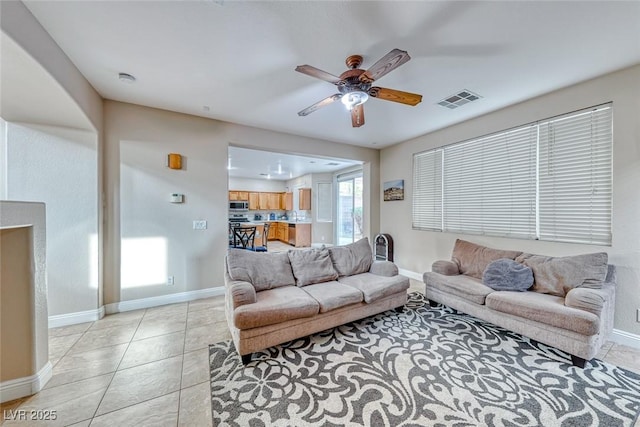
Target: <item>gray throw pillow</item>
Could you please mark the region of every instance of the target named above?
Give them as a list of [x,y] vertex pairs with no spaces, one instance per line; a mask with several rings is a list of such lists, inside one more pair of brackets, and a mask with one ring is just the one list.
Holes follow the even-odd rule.
[[300,287],[312,284],[332,281],[338,278],[338,274],[334,268],[330,257],[329,252],[325,247],[320,249],[289,250],[288,254],[291,265],[296,281],[296,285]]
[[532,269],[535,279],[532,291],[564,297],[573,288],[581,287],[597,289],[601,288],[607,274],[608,254],[604,252],[560,257],[554,257],[524,253],[519,256],[516,260]]
[[283,286],[295,285],[295,279],[293,275],[289,259],[286,253],[273,253],[255,252],[243,249],[229,249],[227,257],[227,266],[230,278],[233,280],[245,281],[251,283],[258,292]]
[[367,237],[365,237],[353,243],[342,246],[334,246],[328,248],[333,265],[340,276],[348,276],[368,272],[373,261],[372,250]]
[[482,280],[485,285],[497,291],[525,291],[533,285],[533,271],[528,267],[511,259],[503,258],[489,263],[484,271]]

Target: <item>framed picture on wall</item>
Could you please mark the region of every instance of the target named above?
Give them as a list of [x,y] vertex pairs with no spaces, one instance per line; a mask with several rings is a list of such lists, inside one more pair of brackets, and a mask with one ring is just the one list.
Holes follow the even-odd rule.
[[383,200],[385,201],[404,200],[404,180],[393,180],[391,181],[384,182],[383,189]]

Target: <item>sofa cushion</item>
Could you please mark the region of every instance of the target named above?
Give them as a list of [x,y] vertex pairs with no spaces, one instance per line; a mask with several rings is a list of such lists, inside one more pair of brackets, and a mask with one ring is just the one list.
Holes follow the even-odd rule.
[[565,306],[564,298],[556,296],[531,292],[496,291],[486,297],[486,306],[494,310],[548,325],[569,330],[587,336],[598,334],[600,323],[599,317],[592,313],[579,309]]
[[371,266],[373,260],[371,247],[366,237],[348,245],[330,247],[328,248],[333,265],[340,276],[348,276],[368,272]]
[[287,253],[273,253],[255,252],[243,249],[228,249],[227,262],[228,272],[231,279],[249,282],[255,287],[256,291],[261,291],[278,287],[291,285],[295,285],[295,281]]
[[571,289],[582,286],[589,288],[601,288],[607,274],[607,265],[608,257],[605,252],[563,257],[553,257],[524,253],[515,259],[533,270],[534,281],[531,291],[564,297]]
[[337,280],[344,285],[350,286],[362,292],[364,301],[370,303],[393,294],[405,291],[409,288],[409,279],[399,275],[391,277],[380,276],[370,273],[363,273],[355,275],[342,277]]
[[427,272],[422,275],[427,289],[434,288],[446,293],[448,293],[480,305],[484,305],[486,296],[495,291],[484,284],[480,280],[473,277],[463,275],[449,276],[442,275],[438,273]]
[[358,303],[363,301],[363,296],[362,292],[354,288],[335,281],[327,282],[309,285],[304,287],[304,291],[306,292],[318,302],[320,307],[320,313],[324,313],[347,305]]
[[338,278],[338,274],[334,268],[329,252],[325,247],[320,249],[289,250],[288,255],[297,286],[304,286],[317,283],[332,281]]
[[531,287],[533,283],[533,275],[532,270],[528,267],[511,259],[503,258],[492,262],[485,269],[482,280],[483,284],[495,290],[510,291],[525,291]]
[[490,248],[459,239],[457,239],[452,253],[452,259],[459,267],[460,274],[467,275],[481,280],[483,273],[489,263],[498,259],[503,258],[514,259],[523,252],[517,251],[501,250]]
[[293,319],[309,317],[316,315],[319,311],[319,305],[317,301],[300,288],[293,286],[288,286],[262,291],[257,293],[257,301],[254,303],[240,306],[234,310],[234,325],[239,329],[247,329],[279,323]]

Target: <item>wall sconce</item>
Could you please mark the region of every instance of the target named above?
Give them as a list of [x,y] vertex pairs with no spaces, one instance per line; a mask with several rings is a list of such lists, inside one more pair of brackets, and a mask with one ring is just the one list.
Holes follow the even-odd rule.
[[182,156],[179,154],[175,153],[172,153],[168,154],[167,164],[170,169],[182,169]]

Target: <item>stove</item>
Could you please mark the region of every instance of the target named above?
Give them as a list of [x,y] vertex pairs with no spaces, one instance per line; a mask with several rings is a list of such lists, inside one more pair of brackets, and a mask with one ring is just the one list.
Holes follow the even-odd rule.
[[229,222],[239,223],[240,222],[249,222],[249,220],[248,215],[236,214],[231,214],[230,212],[229,217]]

